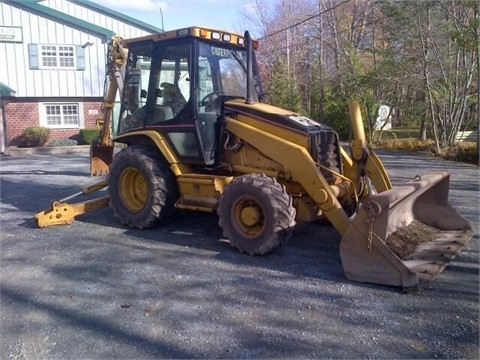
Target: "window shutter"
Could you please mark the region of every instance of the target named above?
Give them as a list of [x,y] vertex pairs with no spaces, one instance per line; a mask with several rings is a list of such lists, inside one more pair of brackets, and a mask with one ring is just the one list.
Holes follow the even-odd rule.
[[37,70],[40,68],[39,65],[38,46],[38,44],[28,44],[29,65],[29,68],[32,70]]
[[85,70],[85,50],[82,46],[78,45],[76,45],[76,70]]

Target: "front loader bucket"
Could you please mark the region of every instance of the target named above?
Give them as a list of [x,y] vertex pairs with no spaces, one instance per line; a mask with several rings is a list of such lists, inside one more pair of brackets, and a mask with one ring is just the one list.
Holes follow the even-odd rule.
[[340,245],[340,254],[346,277],[350,280],[402,287],[407,290],[411,288],[426,287],[437,276],[471,239],[472,231],[469,222],[455,211],[448,203],[449,181],[450,174],[443,172],[436,172],[420,177],[401,186],[368,197],[343,236]]
[[92,143],[90,150],[90,176],[97,175],[105,175],[109,173],[109,165],[112,161],[113,157],[114,147],[113,145],[103,145]]

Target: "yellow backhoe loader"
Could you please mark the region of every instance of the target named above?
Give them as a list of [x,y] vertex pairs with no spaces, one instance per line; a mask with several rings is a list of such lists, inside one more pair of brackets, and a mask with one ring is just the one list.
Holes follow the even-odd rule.
[[[353,137],[349,152],[340,145],[338,134],[330,127],[301,115],[265,103],[254,52],[258,44],[247,33],[242,35],[198,27],[192,27],[123,41],[128,51],[116,142],[124,145],[109,164],[109,178],[81,192],[90,193],[94,187],[108,187],[109,204],[118,220],[127,226],[142,229],[161,225],[173,217],[177,209],[216,212],[225,237],[240,251],[253,255],[264,255],[280,247],[290,237],[296,221],[328,220],[341,235],[340,254],[346,277],[353,280],[410,288],[432,281],[473,236],[469,223],[448,204],[449,173],[440,172],[423,175],[404,185],[393,188],[381,161],[367,144],[358,103],[349,103]],[[101,198],[93,203],[53,202],[50,208],[35,215],[39,227],[72,222],[74,217],[106,202]]]

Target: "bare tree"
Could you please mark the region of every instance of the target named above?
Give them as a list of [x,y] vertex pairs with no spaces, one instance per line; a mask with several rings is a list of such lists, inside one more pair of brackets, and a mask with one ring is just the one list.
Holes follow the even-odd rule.
[[395,108],[395,125],[417,124],[421,126],[420,137],[424,139],[429,135],[435,139],[436,151],[441,152],[443,147],[454,144],[456,133],[467,125],[474,104],[475,86],[475,74],[478,70],[478,4],[473,0],[456,1],[452,0],[405,0],[401,1],[373,0],[280,0],[274,1],[252,0],[252,4],[259,9],[251,20],[260,33],[261,46],[258,55],[267,89],[271,84],[275,64],[282,63],[285,74],[274,74],[289,77],[288,82],[282,82],[276,77],[276,84],[292,84],[300,90],[304,109],[313,116],[328,121],[335,121],[335,127],[339,128],[346,112],[345,106],[346,100],[355,98],[363,102],[370,135],[372,135],[378,107],[385,103]]

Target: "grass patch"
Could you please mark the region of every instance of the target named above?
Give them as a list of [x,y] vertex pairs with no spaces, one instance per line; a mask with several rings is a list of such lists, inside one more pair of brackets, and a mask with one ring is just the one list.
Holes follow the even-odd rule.
[[382,140],[376,143],[376,146],[380,148],[396,150],[413,151],[419,151],[423,152],[434,153],[434,141],[430,140],[423,141],[415,138],[404,138],[400,139]]
[[[386,141],[398,139],[403,139],[416,138],[418,137],[420,133],[420,129],[418,128],[394,128],[396,129],[384,130],[382,131],[380,141]],[[377,140],[378,136],[379,132],[380,131],[376,130],[373,133],[373,139]]]
[[479,166],[479,153],[476,147],[476,142],[462,142],[453,147],[442,149],[442,153],[439,155],[435,155],[435,144],[433,140],[428,140],[424,141],[414,138],[396,138],[392,139],[383,139],[375,144],[375,147],[385,149],[419,152],[423,152],[433,156],[439,156],[448,160],[473,164]]

